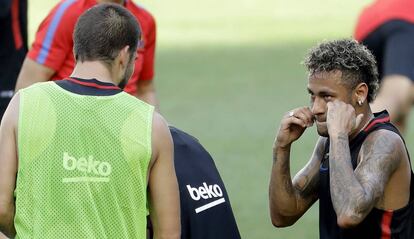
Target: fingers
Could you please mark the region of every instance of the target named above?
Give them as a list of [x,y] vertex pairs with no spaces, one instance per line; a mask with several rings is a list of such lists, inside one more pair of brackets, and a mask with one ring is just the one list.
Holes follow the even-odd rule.
[[352,105],[348,104],[341,100],[335,99],[335,100],[327,102],[327,106],[328,108],[333,107],[341,107],[350,106]]
[[355,120],[355,124],[354,129],[358,128],[360,125],[362,121],[364,116],[363,114],[359,114],[359,116],[358,114]]
[[334,99],[336,100],[330,101],[327,103],[327,108],[328,110],[341,107],[346,107],[349,105],[344,102],[340,100]]
[[348,104],[340,100],[337,100],[336,98],[336,100],[328,102],[327,105],[328,112],[329,111],[343,109],[350,112],[355,112],[354,106],[353,108],[351,104]]
[[335,100],[327,103],[327,114],[328,130],[332,133],[345,131],[349,133],[349,134],[353,132],[361,126],[365,114],[360,114],[356,115],[355,108],[350,104],[337,100]]
[[328,110],[333,107],[333,102],[328,102],[327,104],[327,108]]
[[293,125],[292,124],[298,125],[304,128],[306,128],[308,124],[306,124],[308,123],[299,118],[293,116],[288,118],[286,123],[289,125]]
[[307,107],[301,107],[288,112],[288,113],[286,116],[286,117],[291,123],[300,125],[303,127],[309,127],[313,125],[314,119],[313,115],[309,108]]

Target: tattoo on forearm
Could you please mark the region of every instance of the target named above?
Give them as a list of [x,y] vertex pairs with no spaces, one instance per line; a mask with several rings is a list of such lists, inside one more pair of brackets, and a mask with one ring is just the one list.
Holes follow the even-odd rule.
[[318,196],[319,176],[319,167],[323,153],[325,144],[320,142],[322,140],[319,140],[311,159],[305,167],[292,179],[290,171],[290,151],[281,150],[279,151],[275,150],[273,154],[273,165],[270,186],[270,206],[274,212],[280,213],[285,217],[289,217],[289,220],[296,220],[316,201]]
[[359,200],[363,192],[359,183],[355,178],[352,166],[350,151],[349,146],[348,135],[344,135],[342,134],[335,138],[331,138],[330,147],[330,185],[332,202],[337,215],[341,215],[345,213],[348,215],[354,215],[349,213],[349,208],[355,208],[355,206],[361,206]]
[[290,164],[289,159],[290,153],[279,154],[279,155],[275,152],[273,157],[274,161],[274,164],[278,164],[280,170],[278,170],[279,177],[282,179],[282,184],[283,188],[288,194],[293,195],[294,193],[294,189],[292,185],[291,179],[290,168]]

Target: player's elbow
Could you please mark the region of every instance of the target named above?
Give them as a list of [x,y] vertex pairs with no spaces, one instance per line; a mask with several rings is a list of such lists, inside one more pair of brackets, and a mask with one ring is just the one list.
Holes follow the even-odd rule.
[[351,228],[356,226],[364,219],[359,216],[360,215],[354,214],[346,214],[348,215],[342,214],[344,215],[338,215],[337,219],[337,223],[339,227],[344,228]]
[[5,228],[7,224],[6,221],[6,217],[7,219],[8,215],[5,211],[0,208],[0,233],[2,230],[2,228]]
[[280,218],[272,218],[272,222],[273,226],[279,228],[288,227],[294,224],[293,222],[289,222]]
[[[14,237],[15,233],[14,226],[13,227],[14,213],[14,208],[6,207],[0,207],[0,231],[4,233],[6,235],[10,237]],[[1,235],[0,237],[1,239]]]
[[166,232],[164,233],[162,232],[154,235],[154,239],[180,239],[181,235],[180,230],[175,230],[173,231]]
[[177,219],[174,223],[167,225],[165,225],[161,226],[154,222],[153,226],[154,230],[154,239],[180,239],[181,237],[181,231],[180,216],[177,216],[176,219]]
[[280,228],[285,227],[287,227],[292,225],[297,221],[292,219],[291,217],[287,217],[282,215],[278,213],[271,213],[271,221],[274,227]]
[[2,225],[6,224],[6,222],[10,220],[11,215],[9,207],[4,206],[0,206],[0,224]]

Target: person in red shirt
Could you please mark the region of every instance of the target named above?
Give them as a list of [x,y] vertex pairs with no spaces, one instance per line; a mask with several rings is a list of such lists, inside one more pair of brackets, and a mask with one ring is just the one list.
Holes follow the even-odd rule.
[[357,40],[367,46],[373,53],[376,59],[382,81],[378,95],[372,105],[373,112],[377,112],[386,109],[390,114],[392,122],[398,127],[401,132],[405,132],[407,119],[414,101],[414,39],[414,0],[377,0],[363,10],[358,20],[354,35]]
[[33,44],[25,59],[16,84],[16,91],[37,82],[52,80],[57,80],[67,78],[73,70],[75,63],[73,52],[72,53],[73,43],[72,36],[76,21],[81,14],[96,4],[103,2],[111,2],[121,4],[135,16],[140,24],[143,32],[142,40],[137,49],[138,55],[135,64],[135,69],[134,73],[124,88],[126,92],[137,97],[158,108],[158,103],[155,92],[155,88],[152,80],[154,75],[154,61],[156,34],[156,27],[154,18],[149,12],[133,3],[132,0],[61,0],[51,11],[40,25]]

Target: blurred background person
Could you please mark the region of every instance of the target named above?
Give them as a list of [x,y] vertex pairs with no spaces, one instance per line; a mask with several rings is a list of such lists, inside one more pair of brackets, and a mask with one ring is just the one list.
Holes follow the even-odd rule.
[[19,72],[27,51],[27,0],[0,0],[0,118],[3,114],[14,93],[14,89]]
[[150,13],[130,0],[62,0],[53,8],[39,26],[32,47],[28,53],[23,65],[16,84],[16,90],[26,87],[36,82],[64,79],[69,76],[73,69],[75,62],[72,50],[73,46],[72,36],[75,24],[78,18],[84,11],[97,4],[103,2],[109,2],[121,4],[133,14],[139,22],[143,32],[142,41],[137,49],[138,58],[135,62],[135,71],[124,90],[129,93],[154,106],[158,109],[158,103],[153,82],[154,70],[154,61],[156,34],[156,28],[155,21]]
[[373,112],[378,112],[384,109],[388,111],[391,117],[391,121],[396,125],[401,132],[406,132],[407,122],[408,117],[414,102],[414,30],[414,0],[377,0],[363,10],[358,20],[355,31],[355,38],[364,44],[372,51],[376,58],[382,83],[376,99],[372,105]]

